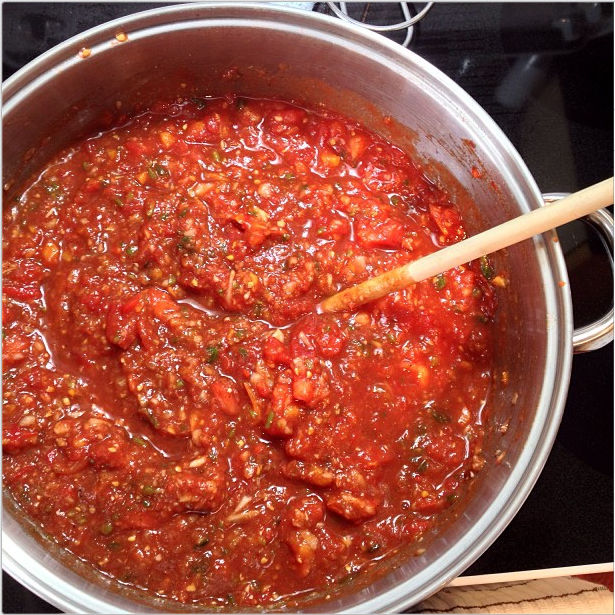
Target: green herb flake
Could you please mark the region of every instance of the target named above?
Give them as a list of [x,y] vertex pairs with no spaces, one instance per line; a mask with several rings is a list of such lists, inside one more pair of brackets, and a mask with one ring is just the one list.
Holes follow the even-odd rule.
[[110,522],[106,522],[101,526],[100,531],[103,535],[107,536],[111,534],[114,528],[113,524]]
[[223,160],[223,157],[220,151],[216,150],[213,150],[212,154],[213,160],[219,163]]
[[238,350],[239,354],[244,358],[248,356],[248,352],[245,348],[241,347]]
[[125,249],[125,253],[129,256],[132,256],[138,252],[138,247],[134,245],[130,245]]
[[439,274],[439,275],[435,277],[434,284],[435,288],[438,290],[442,290],[446,285],[446,279],[444,275],[443,274]]
[[274,413],[273,411],[269,411],[266,417],[265,425],[265,428],[269,428],[272,425],[274,417]]
[[145,495],[154,495],[158,490],[157,488],[151,485],[143,485],[142,489],[142,493]]
[[487,256],[481,256],[480,259],[480,268],[483,275],[486,279],[490,280],[496,275],[488,260]]
[[219,351],[218,347],[214,346],[211,346],[207,348],[208,358],[208,363],[211,364],[215,363],[219,357]]
[[142,438],[138,436],[134,436],[132,439],[133,442],[139,446],[141,446],[143,447],[147,445],[147,442]]
[[185,387],[185,383],[183,379],[179,378],[178,378],[175,383],[175,388],[178,389],[182,389]]
[[124,207],[124,203],[123,202],[119,197],[115,197],[114,200],[115,203],[117,207],[121,209],[122,208]]
[[158,428],[159,424],[158,420],[154,414],[152,409],[150,408],[146,408],[145,411],[146,416],[154,428]]
[[147,169],[148,175],[149,175],[151,179],[157,179],[157,175],[155,171],[152,167],[148,166]]

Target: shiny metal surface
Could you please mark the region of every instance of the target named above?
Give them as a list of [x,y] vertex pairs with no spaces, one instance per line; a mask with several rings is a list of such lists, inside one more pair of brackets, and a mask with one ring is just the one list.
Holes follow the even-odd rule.
[[[614,319],[614,310],[612,306],[610,310],[590,324],[574,329],[573,334],[573,351],[577,353],[588,352],[601,348],[613,341]],[[614,220],[610,212],[606,208],[592,213],[586,217],[587,222],[593,226],[603,240],[605,247],[609,250],[611,266],[613,268]],[[551,193],[543,194],[543,198],[547,203],[556,201],[565,197],[570,193]]]
[[[311,106],[325,105],[362,122],[414,154],[429,168],[433,180],[446,185],[463,211],[470,233],[541,206],[541,195],[519,155],[488,115],[459,87],[423,59],[381,37],[335,19],[271,5],[183,4],[144,13],[98,27],[55,48],[9,79],[3,88],[3,174],[9,193],[35,169],[76,138],[99,129],[99,117],[110,108],[130,112],[136,105],[180,92],[184,95],[218,95],[231,90],[245,95],[290,97]],[[522,505],[538,477],[555,438],[566,397],[572,357],[572,318],[569,290],[557,283],[568,278],[558,244],[539,237],[509,249],[501,258],[512,284],[502,296],[498,315],[497,362],[490,399],[492,435],[488,443],[487,466],[476,481],[473,497],[424,553],[398,561],[399,566],[366,587],[348,587],[345,595],[335,595],[328,603],[306,607],[309,612],[397,612],[429,596],[459,574],[493,542]],[[9,500],[4,509],[3,567],[20,582],[63,610],[85,612],[148,612],[178,608],[126,590],[102,577],[81,578],[58,552],[26,530]],[[87,60],[78,56],[82,47],[92,50]],[[120,44],[114,36],[124,31],[128,41]],[[479,168],[482,180],[472,174]]]

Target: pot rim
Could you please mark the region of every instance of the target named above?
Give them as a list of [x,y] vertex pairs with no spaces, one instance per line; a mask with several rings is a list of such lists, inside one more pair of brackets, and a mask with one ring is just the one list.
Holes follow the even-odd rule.
[[[228,20],[252,25],[257,22],[304,29],[334,38],[338,43],[357,45],[377,56],[379,61],[402,69],[410,63],[429,76],[436,86],[458,100],[469,123],[489,139],[495,142],[504,164],[511,165],[506,177],[521,195],[521,189],[530,197],[530,203],[519,200],[520,209],[532,209],[542,205],[541,194],[523,160],[495,122],[464,90],[438,69],[418,55],[379,35],[328,16],[268,3],[212,3],[182,4],[144,11],[105,23],[71,38],[38,57],[7,80],[3,88],[3,118],[57,71],[68,69],[72,63],[83,61],[77,55],[80,49],[108,43],[120,31],[133,35],[153,29],[168,28],[178,24],[203,27]],[[450,549],[418,573],[379,595],[358,592],[366,598],[347,607],[341,599],[326,603],[327,613],[340,608],[349,613],[398,611],[426,598],[457,576],[482,554],[504,529],[520,508],[538,479],[555,439],[565,404],[572,361],[572,312],[567,273],[562,252],[556,243],[538,236],[532,240],[540,265],[548,319],[547,327],[545,377],[536,413],[519,458],[500,492],[454,549]],[[64,611],[123,613],[127,611],[92,595],[85,585],[85,591],[55,574],[29,552],[25,552],[7,530],[19,527],[19,523],[3,514],[2,566],[9,574],[32,591]],[[517,178],[513,183],[511,170],[515,171]],[[557,281],[566,282],[562,288]]]

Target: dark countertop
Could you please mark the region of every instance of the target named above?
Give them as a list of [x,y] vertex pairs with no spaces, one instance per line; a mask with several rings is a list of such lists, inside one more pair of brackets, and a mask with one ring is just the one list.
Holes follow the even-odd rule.
[[[437,3],[416,29],[410,48],[442,70],[470,94],[490,114],[519,151],[543,192],[574,191],[613,175],[613,3],[504,3]],[[497,541],[467,570],[468,575],[613,562],[613,343],[600,350],[574,357],[569,393],[559,434],[544,471],[523,507]],[[169,3],[3,3],[3,79],[52,46],[77,33],[111,19]],[[577,221],[561,230],[560,239],[568,263],[576,324],[584,325],[612,303],[613,291],[609,260],[599,240],[587,233],[586,225]],[[58,612],[3,573],[3,613]],[[378,20],[382,10],[397,11],[396,2],[384,7],[369,6],[369,17]],[[328,12],[324,3],[316,4],[315,11]],[[363,3],[353,9],[359,17],[364,11]]]

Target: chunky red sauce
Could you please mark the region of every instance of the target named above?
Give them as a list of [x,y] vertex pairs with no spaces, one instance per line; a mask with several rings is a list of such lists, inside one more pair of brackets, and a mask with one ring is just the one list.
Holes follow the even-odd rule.
[[352,313],[316,316],[313,306],[324,297],[466,236],[458,210],[404,153],[347,119],[280,102],[229,97],[164,103],[65,152],[38,175],[4,214],[3,356],[4,360],[3,467],[5,484],[26,514],[60,545],[120,581],[175,600],[206,605],[287,605],[314,590],[324,592],[410,543],[419,548],[480,467],[485,405],[490,379],[490,325],[496,307],[489,263],[477,262],[389,296]]

